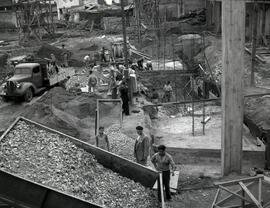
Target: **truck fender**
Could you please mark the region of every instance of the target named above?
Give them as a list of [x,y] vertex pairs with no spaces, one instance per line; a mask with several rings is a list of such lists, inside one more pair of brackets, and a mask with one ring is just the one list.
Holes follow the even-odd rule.
[[37,90],[38,89],[34,86],[36,85],[34,85],[30,82],[22,82],[21,85],[21,91],[26,92],[27,89],[30,88],[32,89],[34,94],[36,94]]

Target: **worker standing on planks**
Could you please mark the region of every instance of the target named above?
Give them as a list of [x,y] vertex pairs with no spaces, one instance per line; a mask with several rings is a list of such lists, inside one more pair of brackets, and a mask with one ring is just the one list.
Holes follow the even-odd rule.
[[136,128],[138,136],[135,142],[134,149],[134,157],[136,158],[136,162],[142,165],[146,165],[147,163],[147,159],[149,155],[149,139],[143,132],[143,127],[141,126],[137,126]]
[[97,77],[93,74],[93,71],[90,71],[90,74],[88,84],[88,92],[95,92],[96,86],[98,81]]
[[[162,176],[163,184],[165,188],[166,196],[167,200],[171,201],[170,184],[170,165],[172,169],[172,175],[174,175],[174,171],[176,170],[176,167],[171,155],[166,152],[166,147],[163,145],[159,145],[158,148],[158,153],[154,154],[154,155],[151,159],[151,161],[155,167],[157,171],[161,172],[162,174]],[[158,179],[158,198],[160,202],[161,200],[161,195],[160,182]]]
[[104,135],[104,127],[99,127],[99,133],[96,137],[96,146],[105,150],[110,151],[110,147],[108,137],[105,133]]

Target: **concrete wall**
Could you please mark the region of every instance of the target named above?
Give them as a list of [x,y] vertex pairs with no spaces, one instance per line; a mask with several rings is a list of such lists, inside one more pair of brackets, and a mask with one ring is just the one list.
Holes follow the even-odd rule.
[[6,29],[13,28],[17,27],[17,21],[15,12],[9,11],[0,11],[0,29]]

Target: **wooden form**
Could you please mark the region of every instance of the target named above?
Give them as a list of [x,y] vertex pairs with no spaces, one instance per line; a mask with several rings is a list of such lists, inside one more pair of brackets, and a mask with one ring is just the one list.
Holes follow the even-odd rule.
[[100,103],[103,103],[101,102],[106,103],[106,102],[109,103],[120,103],[120,112],[121,112],[119,116],[120,120],[120,126],[122,127],[123,122],[122,109],[122,100],[120,99],[97,99],[97,103],[96,118],[96,125],[95,125],[96,127],[95,132],[98,132],[100,120]]
[[244,99],[243,92],[244,57],[245,31],[245,0],[224,0],[222,3],[222,49],[223,57],[222,64],[223,68],[222,87],[222,145],[221,153],[222,161],[222,175],[227,175],[232,172],[241,173],[242,155],[242,136],[243,114]]
[[[255,207],[261,208],[265,208],[269,207],[269,202],[263,205],[262,190],[262,182],[268,183],[267,182],[262,174],[258,176],[229,181],[223,182],[216,182],[215,185],[218,186],[218,189],[213,202],[211,206],[211,208],[227,208],[232,207],[236,208],[239,207],[243,207],[243,208],[249,205],[255,205]],[[241,204],[235,204],[234,199],[238,199],[238,201],[241,201]],[[224,197],[224,194],[222,194],[222,190],[230,194]],[[236,190],[235,191],[235,186],[236,186],[240,187]],[[251,188],[252,188],[253,192],[252,194]],[[257,194],[257,196],[254,195]],[[256,191],[253,190],[258,190]]]

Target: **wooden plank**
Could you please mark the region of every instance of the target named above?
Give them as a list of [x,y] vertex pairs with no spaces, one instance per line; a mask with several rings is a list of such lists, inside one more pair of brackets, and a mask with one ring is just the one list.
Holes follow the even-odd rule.
[[[145,105],[142,107],[153,107],[164,106],[169,105],[184,104],[189,104],[193,102],[188,100],[186,101],[170,102],[166,103],[162,103],[154,104]],[[220,101],[220,99],[218,98],[215,98],[211,99],[205,99],[197,100],[193,100],[194,103],[211,102],[216,101]]]
[[164,197],[164,193],[163,182],[162,173],[159,173],[160,186],[161,196],[161,200],[162,208],[165,208]]
[[227,188],[220,185],[219,188],[222,189],[227,192],[239,198],[240,199],[241,199],[250,203],[252,203],[252,201],[248,200],[250,199],[245,198],[242,196],[232,191]]
[[258,184],[258,201],[261,205],[262,201],[262,180],[260,177]]
[[[260,56],[256,54],[255,56],[261,63],[265,63],[266,61]],[[245,51],[249,53],[250,54],[252,54],[252,52],[250,51],[251,50],[246,47],[245,48]]]
[[9,129],[5,129],[7,130],[1,135],[0,140],[1,141],[10,131],[17,123],[20,119],[20,117],[16,118],[12,124],[7,128]]
[[215,207],[216,203],[216,202],[218,198],[220,191],[220,189],[218,189],[215,196],[214,200],[211,206],[211,208],[215,208],[216,206]]
[[241,173],[242,163],[242,134],[244,97],[243,94],[243,85],[244,63],[245,26],[245,0],[227,0],[222,2],[222,51],[223,55],[222,64],[223,68],[222,85],[222,146],[221,152],[222,162],[222,175],[227,175],[232,172]]
[[248,182],[252,182],[259,179],[259,178],[263,178],[265,176],[261,175],[256,175],[258,176],[251,177],[240,179],[233,180],[220,182],[214,182],[214,185],[219,186],[219,185],[226,186],[235,185],[239,183],[240,181],[243,182],[247,183]]
[[248,189],[243,182],[239,182],[239,184],[243,189],[245,192],[251,199],[256,205],[258,208],[263,208],[261,204],[261,203],[258,202],[258,201],[254,196]]
[[[231,194],[229,195],[223,199],[216,203],[216,205],[221,205],[225,203],[229,200],[235,195]],[[235,193],[239,194],[242,190],[242,188],[240,188],[236,190]],[[247,184],[247,187],[252,186],[250,185],[254,184],[254,182],[250,182],[252,183]]]

